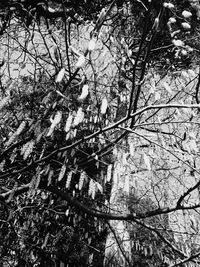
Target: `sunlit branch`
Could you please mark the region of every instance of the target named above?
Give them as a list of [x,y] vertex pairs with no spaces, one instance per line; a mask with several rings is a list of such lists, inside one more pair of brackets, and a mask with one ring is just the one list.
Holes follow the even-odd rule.
[[135,218],[134,222],[153,232],[168,246],[172,249],[172,251],[176,253],[182,257],[186,258],[188,256],[185,254],[180,250],[176,247],[168,240],[154,227],[151,226],[147,224],[142,221],[136,220]]
[[[12,172],[12,175],[15,175],[25,171],[34,166],[50,159],[59,152],[63,152],[65,151],[73,148],[80,144],[85,142],[99,135],[100,134],[116,128],[118,126],[131,118],[135,117],[138,115],[143,113],[148,110],[159,109],[164,108],[162,109],[169,108],[199,108],[199,104],[193,104],[189,105],[185,104],[167,104],[165,105],[151,105],[141,109],[136,112],[131,114],[130,117],[125,117],[117,122],[113,124],[95,132],[75,142],[70,145],[59,148],[55,150],[48,155],[42,158],[35,161],[36,162],[31,163],[27,166],[24,166],[22,169],[15,171]],[[11,175],[10,171],[8,169],[8,173],[0,174],[0,178],[4,178],[7,177]],[[121,128],[125,130],[125,133],[133,131],[131,130],[133,129]],[[188,165],[187,162],[186,165]]]
[[164,148],[161,144],[157,143],[154,141],[147,138],[143,135],[142,135],[131,129],[126,127],[118,127],[124,130],[130,131],[129,132],[141,137],[142,138],[146,140],[150,143],[154,144],[156,146],[161,148],[166,151],[172,155],[180,161],[186,165],[191,169],[195,171],[196,171],[196,173],[200,174],[200,173],[197,169],[192,166],[187,162],[183,160],[170,150],[165,147]]
[[185,263],[192,261],[196,262],[195,263],[195,264],[199,264],[199,260],[197,263],[197,261],[193,261],[200,256],[200,252],[197,253],[192,255],[183,260],[179,261],[178,263],[172,264],[168,267],[174,267],[181,266]]

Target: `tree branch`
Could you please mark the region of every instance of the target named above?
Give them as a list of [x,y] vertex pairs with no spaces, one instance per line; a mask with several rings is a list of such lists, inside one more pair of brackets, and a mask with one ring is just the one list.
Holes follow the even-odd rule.
[[[3,174],[0,175],[0,178],[5,178],[10,176],[10,175],[16,175],[23,172],[28,170],[29,168],[46,161],[50,159],[55,155],[60,152],[63,152],[67,150],[71,149],[75,147],[83,142],[87,141],[99,135],[100,134],[116,128],[118,126],[123,123],[129,119],[141,114],[148,110],[154,109],[177,108],[200,108],[200,104],[183,104],[171,103],[171,104],[151,105],[150,105],[139,110],[134,113],[132,113],[128,118],[127,116],[123,118],[117,122],[111,125],[97,131],[85,137],[84,136],[80,139],[73,143],[67,146],[62,147],[55,150],[48,155],[31,163],[27,166],[25,166],[21,169],[20,170],[12,171],[12,174],[11,174],[9,170]],[[126,127],[125,130],[127,130]]]

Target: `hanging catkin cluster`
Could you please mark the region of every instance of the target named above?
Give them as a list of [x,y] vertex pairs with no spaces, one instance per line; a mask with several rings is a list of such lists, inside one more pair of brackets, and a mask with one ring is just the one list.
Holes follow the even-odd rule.
[[17,138],[21,133],[24,129],[26,125],[26,122],[24,121],[23,120],[15,132],[11,135],[9,139],[6,143],[6,147],[10,146]]
[[65,127],[64,129],[67,134],[70,130],[72,125],[73,118],[72,114],[69,114],[69,115],[66,122]]
[[87,175],[85,171],[82,171],[80,175],[78,187],[80,191],[83,187],[84,183],[84,181],[88,180],[87,179]]
[[6,97],[2,99],[1,98],[0,105],[0,110],[7,104],[10,98],[8,95],[7,97]]
[[50,117],[51,125],[47,134],[47,136],[51,136],[55,128],[60,122],[62,118],[62,113],[59,111],[58,110],[53,120],[51,116],[51,119]]
[[65,174],[66,168],[66,164],[63,164],[60,171],[58,178],[58,181],[61,181],[63,178]]
[[74,127],[78,125],[83,121],[84,117],[84,113],[81,107],[79,107],[79,108],[76,115],[74,119],[73,125]]
[[67,176],[66,185],[65,184],[66,189],[69,189],[70,187],[72,177],[73,173],[73,171],[70,171]]
[[32,140],[28,142],[22,147],[21,151],[21,155],[23,155],[23,158],[25,161],[32,152],[34,147],[34,141]]
[[94,199],[96,194],[96,184],[94,180],[92,179],[91,179],[89,184],[88,195],[92,197],[92,199]]

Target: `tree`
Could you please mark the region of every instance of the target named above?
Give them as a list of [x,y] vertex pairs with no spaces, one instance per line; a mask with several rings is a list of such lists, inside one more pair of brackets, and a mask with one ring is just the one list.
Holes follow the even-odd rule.
[[170,266],[198,265],[200,252],[198,248],[199,236],[198,214],[199,206],[199,143],[198,139],[199,125],[199,86],[198,49],[199,5],[197,1],[91,1],[9,1],[1,6],[1,40],[2,46],[0,110],[1,114],[0,195],[0,229],[1,233],[0,244],[1,262],[3,266],[102,266]]

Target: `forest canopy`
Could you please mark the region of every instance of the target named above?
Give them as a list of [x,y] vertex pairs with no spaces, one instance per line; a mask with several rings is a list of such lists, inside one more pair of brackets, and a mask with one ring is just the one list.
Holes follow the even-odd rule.
[[164,266],[198,266],[200,261],[199,238],[199,211],[200,205],[199,188],[200,182],[199,155],[199,112],[200,108],[199,91],[200,80],[199,67],[199,46],[200,6],[199,1],[194,0],[176,1],[137,0],[129,1],[87,1],[49,1],[11,0],[0,3],[0,188],[0,266],[109,266]]

